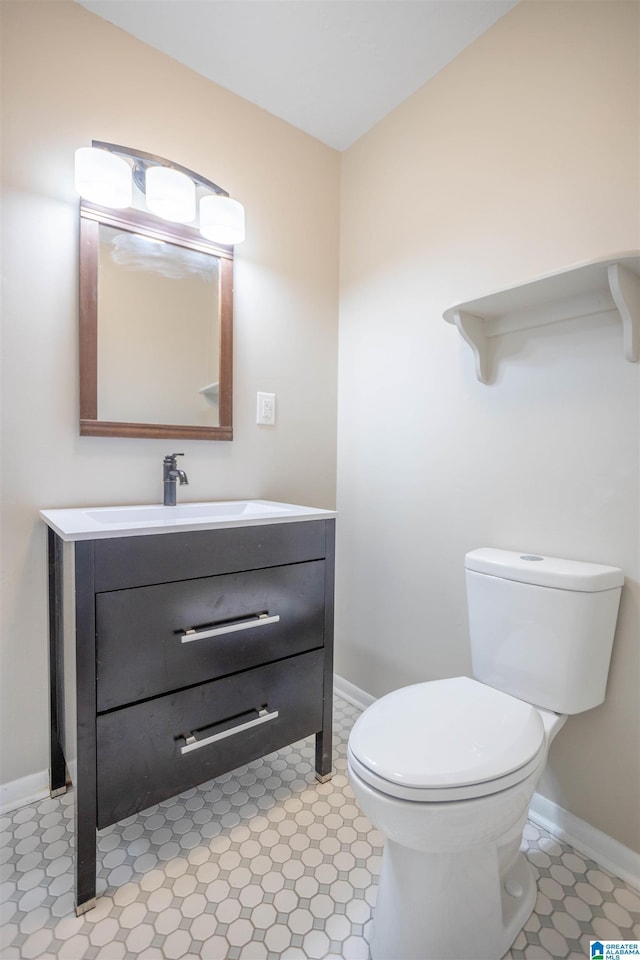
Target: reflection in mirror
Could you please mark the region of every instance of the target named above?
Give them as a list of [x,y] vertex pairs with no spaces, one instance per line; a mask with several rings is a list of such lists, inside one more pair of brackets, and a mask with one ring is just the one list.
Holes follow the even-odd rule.
[[212,244],[190,227],[163,225],[137,210],[113,212],[83,202],[81,213],[80,328],[80,435],[232,440],[232,249]]
[[99,420],[173,423],[219,427],[218,389],[219,379],[219,259],[215,256],[100,223],[98,282],[98,416]]

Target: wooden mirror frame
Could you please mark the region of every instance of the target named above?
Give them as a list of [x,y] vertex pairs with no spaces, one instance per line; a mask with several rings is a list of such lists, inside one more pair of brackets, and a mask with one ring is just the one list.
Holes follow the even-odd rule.
[[[138,210],[114,211],[82,200],[80,210],[79,379],[80,385],[80,436],[213,440],[232,440],[232,353],[233,319],[233,247],[220,246],[208,241],[196,230],[190,227],[168,223]],[[99,224],[123,229],[218,257],[220,261],[219,356],[219,426],[207,426],[108,421],[98,419],[98,381],[97,377]]]

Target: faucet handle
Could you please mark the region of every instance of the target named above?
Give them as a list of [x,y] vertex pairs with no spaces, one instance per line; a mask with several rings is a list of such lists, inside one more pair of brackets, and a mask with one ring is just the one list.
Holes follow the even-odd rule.
[[165,455],[164,460],[166,462],[173,462],[175,465],[175,461],[176,457],[180,456],[184,456],[184,453],[173,453],[171,454]]

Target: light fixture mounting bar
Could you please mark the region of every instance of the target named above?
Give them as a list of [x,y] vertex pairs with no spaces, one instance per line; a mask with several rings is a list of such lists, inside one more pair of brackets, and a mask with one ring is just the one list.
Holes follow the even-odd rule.
[[229,197],[228,192],[215,183],[183,166],[156,155],[123,146],[102,141],[92,140],[92,147],[106,150],[130,158],[134,161],[134,178],[137,171],[145,171],[148,166],[162,166],[170,168],[185,174],[198,185],[202,186],[220,196]]

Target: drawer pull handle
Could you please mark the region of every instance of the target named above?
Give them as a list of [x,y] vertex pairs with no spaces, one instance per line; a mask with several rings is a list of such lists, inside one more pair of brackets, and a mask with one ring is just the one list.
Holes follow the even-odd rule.
[[228,623],[215,627],[198,630],[193,629],[185,631],[181,636],[181,643],[187,643],[192,641],[205,639],[263,626],[274,623],[279,622],[281,616],[275,615],[260,614],[251,619]]
[[277,710],[269,712],[265,709],[261,709],[258,713],[258,716],[251,720],[241,723],[236,726],[199,740],[192,734],[185,738],[185,744],[180,749],[180,753],[183,755],[251,728],[275,719],[280,715]]

